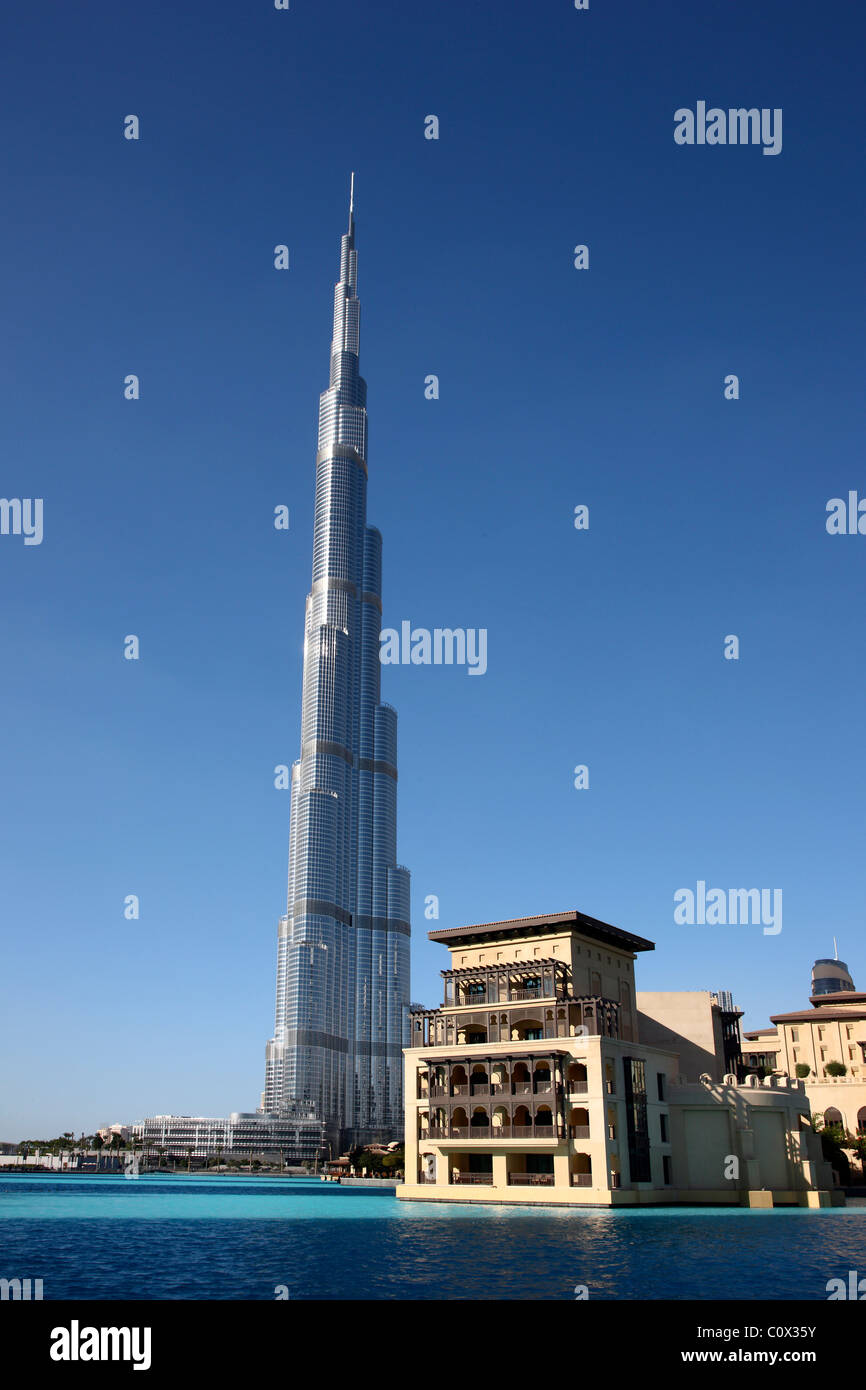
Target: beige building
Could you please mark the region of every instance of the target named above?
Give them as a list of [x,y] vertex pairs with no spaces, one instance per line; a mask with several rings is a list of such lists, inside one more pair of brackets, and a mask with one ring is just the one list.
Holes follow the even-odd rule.
[[804,1090],[796,1081],[763,1085],[753,1076],[743,1086],[725,1069],[726,1029],[738,1014],[707,993],[635,996],[634,963],[639,952],[655,949],[649,941],[575,911],[430,932],[430,938],[449,947],[452,963],[443,973],[444,1001],[438,1009],[412,1012],[412,1046],[405,1052],[406,1138],[405,1181],[397,1196],[407,1199],[611,1206],[647,1203],[828,1204],[831,1179],[812,1130]]
[[[773,1027],[745,1033],[743,1044],[743,1059],[748,1071],[770,1070],[777,1076],[796,1077],[798,1067],[810,1069],[803,1080],[812,1113],[826,1124],[838,1124],[851,1135],[866,1135],[866,994],[857,991],[843,962],[823,960],[814,963],[810,1008],[770,1017]],[[846,1069],[842,1076],[832,1075],[834,1063],[841,1063]]]
[[726,1074],[738,1075],[742,1067],[739,1021],[743,1013],[733,1007],[729,997],[705,991],[649,992],[639,991],[637,995],[638,1024],[641,1040],[651,1045],[672,1048],[678,1053],[680,1074],[688,1080],[696,1081],[705,1073],[718,1081]]

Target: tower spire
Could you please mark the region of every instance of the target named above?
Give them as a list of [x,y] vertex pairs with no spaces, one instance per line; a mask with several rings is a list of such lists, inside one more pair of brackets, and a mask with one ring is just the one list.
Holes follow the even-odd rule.
[[350,182],[349,225],[341,238],[339,277],[335,285],[329,384],[320,397],[317,441],[312,582],[305,611],[300,756],[292,771],[287,909],[279,924],[274,1037],[267,1042],[264,1108],[287,1115],[303,1104],[327,1124],[330,1141],[340,1145],[399,1135],[402,1121],[402,1045],[408,1034],[410,901],[409,872],[398,864],[396,830],[397,728],[395,710],[380,701],[381,535],[366,520],[367,450],[366,385],[359,372],[360,304],[357,293],[353,174]]

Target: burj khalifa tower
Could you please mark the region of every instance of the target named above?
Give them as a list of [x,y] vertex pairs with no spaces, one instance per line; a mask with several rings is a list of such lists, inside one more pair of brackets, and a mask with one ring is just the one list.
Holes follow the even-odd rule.
[[367,452],[366,384],[359,372],[360,305],[357,294],[353,174],[348,229],[341,242],[339,281],[335,288],[329,388],[320,395],[311,591],[306,599],[300,757],[292,767],[287,910],[279,922],[275,1029],[266,1049],[265,1111],[288,1115],[298,1107],[314,1110],[338,1145],[397,1138],[402,1132],[402,1047],[408,1045],[410,874],[396,862],[397,711],[380,701],[381,534],[366,524]]

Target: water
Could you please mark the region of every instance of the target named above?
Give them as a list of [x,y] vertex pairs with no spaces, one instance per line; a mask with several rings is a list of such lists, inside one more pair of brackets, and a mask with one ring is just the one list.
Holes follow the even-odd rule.
[[606,1211],[398,1202],[392,1191],[346,1188],[317,1180],[193,1175],[91,1178],[48,1174],[0,1178],[0,1277],[43,1279],[45,1299],[169,1299],[272,1300],[278,1286],[285,1286],[291,1299],[573,1299],[575,1285],[586,1284],[592,1299],[827,1299],[826,1282],[855,1268],[866,1275],[866,1206],[819,1210],[672,1208]]

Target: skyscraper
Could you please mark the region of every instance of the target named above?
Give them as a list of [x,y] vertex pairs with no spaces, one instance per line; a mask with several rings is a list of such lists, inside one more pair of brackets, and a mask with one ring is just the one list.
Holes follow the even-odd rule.
[[279,922],[275,1033],[266,1050],[265,1110],[286,1114],[299,1102],[312,1103],[337,1143],[396,1137],[402,1132],[402,1047],[408,1043],[410,900],[408,871],[396,862],[397,711],[380,701],[381,534],[366,524],[367,448],[366,384],[359,374],[359,321],[353,175],[347,234],[342,237],[339,280],[335,290],[329,388],[320,397],[311,591],[306,600],[300,755],[292,770],[287,912]]

